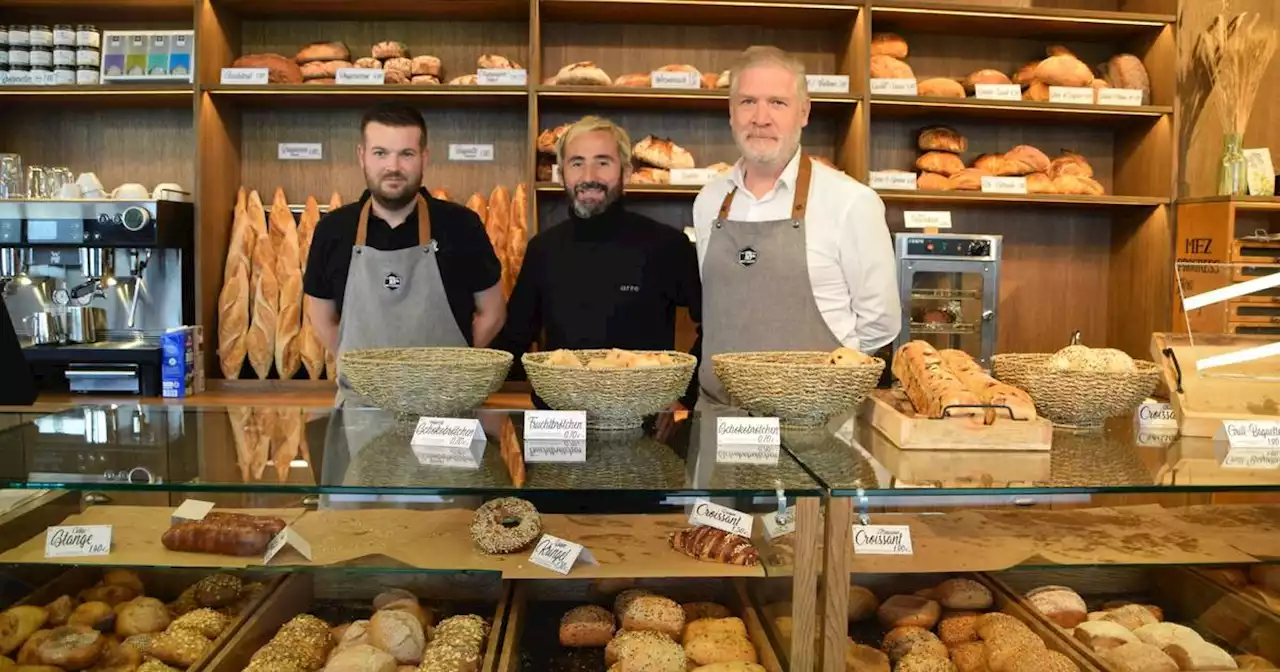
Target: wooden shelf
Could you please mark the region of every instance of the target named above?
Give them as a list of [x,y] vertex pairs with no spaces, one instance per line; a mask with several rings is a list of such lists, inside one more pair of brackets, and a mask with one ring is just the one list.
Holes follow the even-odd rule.
[[976,192],[898,191],[878,190],[881,199],[887,203],[918,203],[956,205],[974,204],[1039,206],[1043,205],[1058,206],[1072,206],[1086,208],[1132,207],[1154,207],[1168,204],[1168,199],[1153,197],[1106,195],[1102,196],[1089,196],[1038,194],[1019,195],[1007,194],[991,194]]
[[871,99],[873,116],[894,117],[932,116],[942,115],[989,120],[1004,120],[1081,123],[1146,121],[1173,114],[1172,106],[1139,106],[1074,105],[1031,101],[993,101],[989,100],[930,97],[874,95]]
[[997,7],[964,7],[951,2],[924,2],[909,0],[880,0],[872,3],[873,24],[876,31],[886,30],[956,34],[1014,34],[1022,38],[1075,37],[1087,40],[1116,39],[1158,31],[1177,21],[1175,15],[1047,8]]
[[[639,184],[627,184],[624,189],[625,194],[629,196],[674,196],[691,198],[697,195],[702,188],[701,185]],[[563,184],[552,182],[538,182],[535,186],[535,191],[543,193],[563,193],[564,188]]]
[[[590,106],[595,107],[643,109],[699,110],[727,110],[728,89],[678,90],[626,87],[568,86],[542,86],[537,88],[537,96],[540,103]],[[846,94],[815,94],[810,97],[816,108],[840,108],[851,109],[861,102],[861,96]]]
[[596,0],[541,0],[539,7],[542,20],[548,22],[657,24],[746,25],[774,27],[843,28],[855,21],[860,7],[851,0],[831,0],[819,3],[787,2],[768,0],[618,0],[607,2]]
[[0,87],[0,107],[12,104],[49,105],[63,108],[74,108],[81,105],[86,109],[111,108],[160,108],[189,107],[193,102],[193,87],[188,84],[166,84],[148,85],[49,86],[10,86]]
[[1178,205],[1188,204],[1211,203],[1228,203],[1233,204],[1236,210],[1253,211],[1280,212],[1280,197],[1252,196],[1210,196],[1208,197],[1182,198],[1177,201]]
[[248,106],[271,107],[361,107],[380,100],[412,100],[420,106],[481,106],[500,105],[506,107],[527,105],[528,89],[524,87],[435,86],[390,85],[378,86],[319,86],[297,85],[241,86],[214,85],[201,87],[202,91],[216,98],[228,99]]
[[531,0],[362,0],[358,2],[345,0],[213,0],[213,5],[242,16],[287,18],[291,20],[330,19],[370,20],[403,18],[408,19],[462,20],[491,21],[529,20]]
[[6,0],[2,3],[6,22],[10,20],[29,20],[35,18],[50,21],[73,18],[77,21],[189,21],[193,19],[195,6],[191,0]]

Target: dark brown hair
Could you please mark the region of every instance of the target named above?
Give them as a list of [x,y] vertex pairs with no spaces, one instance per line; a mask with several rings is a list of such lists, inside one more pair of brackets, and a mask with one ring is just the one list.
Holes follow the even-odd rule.
[[392,127],[417,127],[421,132],[420,146],[425,147],[427,143],[427,124],[418,109],[407,104],[391,101],[379,103],[365,112],[361,121],[361,131],[362,135],[370,122]]

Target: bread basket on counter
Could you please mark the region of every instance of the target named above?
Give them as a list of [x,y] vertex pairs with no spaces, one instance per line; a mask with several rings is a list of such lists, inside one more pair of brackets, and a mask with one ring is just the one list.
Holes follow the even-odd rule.
[[1154,390],[1160,374],[1160,368],[1150,361],[1134,361],[1134,371],[1104,371],[1052,370],[1047,366],[1051,353],[1002,354],[993,356],[993,373],[997,379],[1025,390],[1032,397],[1038,413],[1053,422],[1055,426],[1071,428],[1094,428],[1102,426],[1108,418],[1132,414]]
[[[697,358],[681,352],[633,351],[634,355],[665,355],[674,363],[640,368],[593,368],[553,365],[547,361],[554,353],[546,352],[528,353],[521,357],[528,379],[537,395],[552,409],[586,411],[588,428],[599,430],[621,430],[640,426],[645,417],[662,411],[684,395],[697,364]],[[574,350],[570,352],[583,363],[609,356],[611,350]]]
[[415,348],[378,348],[351,350],[341,355],[340,368],[342,376],[355,392],[383,410],[423,416],[449,416],[479,407],[503,384],[514,358],[509,352],[488,349],[443,347],[419,347]]
[[823,426],[834,417],[857,407],[877,384],[885,366],[883,359],[875,358],[869,363],[850,366],[832,365],[830,352],[775,351],[771,352],[726,353],[712,356],[714,372],[727,392],[737,405],[757,415],[778,417],[782,426],[799,428]]

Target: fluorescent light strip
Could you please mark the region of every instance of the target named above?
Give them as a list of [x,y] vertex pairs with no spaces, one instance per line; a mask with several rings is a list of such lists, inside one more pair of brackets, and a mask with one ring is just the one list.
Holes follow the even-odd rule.
[[1280,286],[1280,272],[1191,296],[1183,300],[1183,307],[1185,311],[1191,311],[1224,301]]
[[1196,361],[1197,370],[1201,371],[1214,368],[1253,361],[1264,358],[1280,356],[1280,341],[1266,345],[1254,347],[1208,357]]

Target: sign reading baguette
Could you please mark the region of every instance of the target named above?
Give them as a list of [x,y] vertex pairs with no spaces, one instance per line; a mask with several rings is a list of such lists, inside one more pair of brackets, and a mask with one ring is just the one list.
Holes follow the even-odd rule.
[[224,85],[267,85],[269,82],[269,72],[267,68],[221,68],[220,83]]
[[1269,449],[1273,448],[1280,449],[1280,421],[1225,421],[1224,425],[1228,442],[1232,449],[1240,448]]
[[904,79],[872,78],[870,81],[870,90],[872,94],[883,95],[891,95],[914,96],[918,95],[917,82],[915,79]]
[[323,157],[322,143],[278,143],[278,160],[321,160]]
[[112,525],[88,525],[86,526],[54,526],[47,529],[46,537],[45,558],[60,558],[110,555],[112,540]]
[[741,536],[750,538],[753,525],[753,517],[746,513],[710,502],[704,499],[696,500],[689,518],[689,524],[696,526],[708,526]]
[[292,547],[309,561],[313,558],[310,544],[295,530],[291,527],[287,527],[274,537],[268,546],[264,557],[263,564],[267,564],[286,546]]
[[383,85],[385,81],[385,71],[381,69],[371,68],[339,68],[336,72],[335,83],[339,85]]
[[981,176],[981,190],[983,193],[1004,194],[1013,194],[1024,195],[1028,193],[1027,188],[1027,177],[995,176]]
[[410,440],[411,446],[428,447],[470,447],[473,442],[485,442],[486,438],[478,419],[462,419],[421,417]]
[[850,78],[846,75],[810,74],[806,76],[807,90],[811,93],[849,93],[850,89]]
[[701,77],[697,72],[671,71],[664,71],[660,70],[651,72],[650,83],[652,88],[667,89],[700,89],[702,85]]
[[1054,103],[1077,104],[1093,104],[1095,100],[1095,90],[1091,87],[1075,87],[1049,86],[1049,102]]
[[1008,101],[1022,101],[1022,91],[1021,86],[1014,84],[975,84],[975,98],[983,100]]
[[529,411],[524,414],[524,432],[523,437],[526,441],[533,440],[584,440],[586,435],[586,413],[582,411]]
[[772,447],[780,445],[780,422],[778,418],[733,417],[719,417],[717,421],[717,445],[764,446]]
[[495,157],[494,145],[490,144],[458,144],[450,143],[449,148],[448,157],[450,161],[493,161]]
[[904,211],[904,218],[905,227],[919,229],[952,229],[952,220],[950,211]]
[[906,525],[853,525],[853,544],[855,554],[870,555],[913,555],[913,550],[910,527]]
[[599,564],[584,546],[549,534],[544,534],[539,540],[530,557],[530,562],[537,565],[567,576],[578,561],[593,565]]
[[870,186],[874,189],[907,190],[917,190],[917,173],[894,171],[871,171],[870,176]]
[[488,86],[527,86],[527,70],[523,69],[499,68],[481,68],[476,71],[477,79],[477,84]]
[[1135,107],[1142,106],[1143,102],[1144,92],[1138,89],[1104,88],[1097,91],[1097,104],[1101,105],[1124,106]]
[[697,168],[693,169],[674,169],[670,170],[670,183],[676,185],[705,185],[715,180],[720,175],[717,171],[705,168]]

